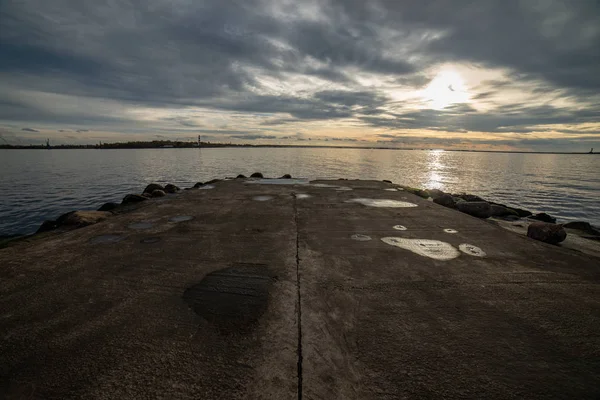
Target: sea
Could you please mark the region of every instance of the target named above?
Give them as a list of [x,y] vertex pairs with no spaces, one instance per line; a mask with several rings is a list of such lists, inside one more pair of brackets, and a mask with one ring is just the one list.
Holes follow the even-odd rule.
[[211,148],[193,149],[160,148],[156,149],[118,149],[112,150],[78,149],[24,150],[0,150],[0,236],[34,233],[42,222],[73,210],[94,210],[106,202],[119,202],[128,193],[141,193],[148,183],[172,183],[184,188],[215,178],[224,178],[261,172],[267,177],[278,177],[286,173],[301,178],[390,180],[395,183],[420,188],[436,188],[447,192],[475,194],[489,200],[538,212],[546,212],[562,222],[581,220],[600,226],[600,156],[584,154],[553,154],[466,152],[437,150],[353,149],[343,148]]

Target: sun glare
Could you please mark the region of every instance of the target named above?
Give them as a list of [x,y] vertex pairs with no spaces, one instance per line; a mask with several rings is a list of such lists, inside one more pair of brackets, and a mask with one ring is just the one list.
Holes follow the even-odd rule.
[[469,102],[469,95],[463,79],[455,70],[443,70],[437,74],[437,75],[423,91],[422,96],[428,107],[435,109],[443,109],[453,104]]

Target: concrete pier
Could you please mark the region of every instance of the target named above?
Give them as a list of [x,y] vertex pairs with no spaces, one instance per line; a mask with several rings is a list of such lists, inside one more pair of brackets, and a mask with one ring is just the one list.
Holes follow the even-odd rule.
[[370,181],[320,181],[235,179],[140,203],[137,208],[92,226],[23,243],[0,250],[0,397],[19,398],[325,399],[558,398],[596,399],[600,397],[600,259],[525,238],[492,224],[424,200],[389,183]]

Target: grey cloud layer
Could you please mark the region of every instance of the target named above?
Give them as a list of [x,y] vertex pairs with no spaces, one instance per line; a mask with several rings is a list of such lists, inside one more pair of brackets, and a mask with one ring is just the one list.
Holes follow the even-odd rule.
[[[46,92],[79,97],[106,99],[131,106],[174,107],[198,106],[238,112],[280,114],[278,119],[264,123],[293,125],[295,121],[355,119],[371,126],[395,129],[426,129],[456,131],[527,132],[537,125],[599,122],[600,96],[600,9],[597,1],[436,1],[403,2],[392,0],[370,1],[331,0],[326,2],[259,0],[233,1],[145,1],[27,0],[1,3],[0,16],[0,77],[14,83],[9,89],[0,91],[0,120],[110,126],[117,130],[135,122],[131,117],[106,111],[60,112],[22,98],[22,91]],[[516,81],[536,83],[539,92],[561,90],[568,99],[581,105],[575,109],[539,105],[515,104],[512,109],[499,108],[483,113],[461,105],[442,111],[414,109],[411,104],[393,103],[381,90],[358,82],[357,73],[375,74],[384,80],[410,88],[422,87],[431,79],[423,73],[426,68],[447,62],[467,62],[487,67],[511,69]],[[283,83],[292,75],[314,80],[317,90],[307,93],[286,88]],[[475,99],[485,100],[501,89],[502,81],[482,87]],[[266,88],[263,77],[282,82],[281,88]],[[195,123],[180,118],[172,123],[193,128]]]

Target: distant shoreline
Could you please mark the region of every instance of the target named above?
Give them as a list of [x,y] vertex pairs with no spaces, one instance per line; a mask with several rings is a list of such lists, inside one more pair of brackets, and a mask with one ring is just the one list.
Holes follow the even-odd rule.
[[223,148],[311,148],[344,149],[393,150],[416,151],[431,151],[435,150],[451,152],[499,153],[534,154],[554,154],[577,155],[598,155],[600,152],[565,152],[523,151],[495,150],[444,149],[408,148],[401,148],[378,146],[338,146],[316,145],[276,145],[216,143],[202,143],[200,147],[194,142],[161,142],[134,142],[114,143],[95,145],[58,145],[49,147],[44,145],[0,145],[0,150],[62,150],[75,149],[84,150],[145,149],[156,149]]

